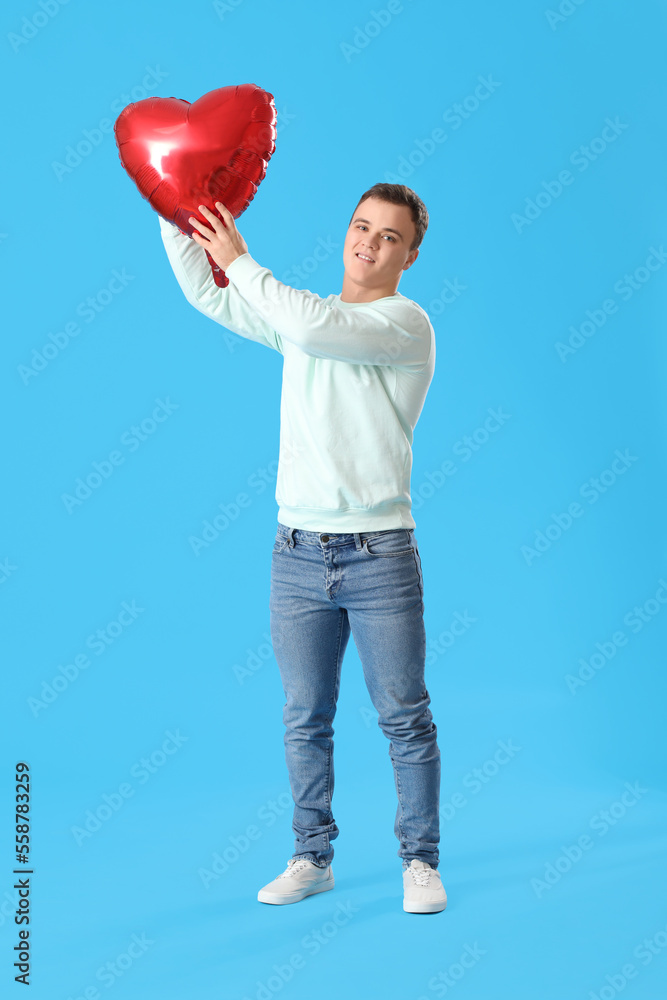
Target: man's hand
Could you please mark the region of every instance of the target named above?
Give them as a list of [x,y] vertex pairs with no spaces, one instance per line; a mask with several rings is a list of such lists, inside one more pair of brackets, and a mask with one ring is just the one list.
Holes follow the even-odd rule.
[[225,271],[232,261],[248,251],[247,245],[237,229],[234,219],[231,214],[221,202],[214,203],[222,216],[224,224],[210,211],[203,205],[198,205],[198,211],[210,221],[212,228],[208,228],[193,217],[189,217],[190,224],[198,230],[192,237],[199,245],[204,247],[222,270]]

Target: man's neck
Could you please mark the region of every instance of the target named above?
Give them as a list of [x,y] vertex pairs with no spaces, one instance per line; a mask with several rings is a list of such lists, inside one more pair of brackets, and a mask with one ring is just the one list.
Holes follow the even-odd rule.
[[346,302],[357,303],[370,302],[380,298],[397,294],[398,280],[387,283],[384,287],[374,288],[368,288],[360,285],[350,280],[347,274],[345,274],[339,300]]

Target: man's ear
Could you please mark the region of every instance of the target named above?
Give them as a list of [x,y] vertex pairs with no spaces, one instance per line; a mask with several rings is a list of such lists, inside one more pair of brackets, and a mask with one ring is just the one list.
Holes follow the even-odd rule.
[[415,261],[419,255],[419,248],[417,248],[410,252],[406,261],[403,267],[403,270],[407,270]]

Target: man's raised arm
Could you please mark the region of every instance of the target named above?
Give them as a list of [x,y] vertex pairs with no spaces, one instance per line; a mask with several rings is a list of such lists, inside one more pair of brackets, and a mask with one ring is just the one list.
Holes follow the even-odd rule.
[[426,313],[413,300],[388,297],[365,303],[349,303],[355,308],[347,308],[347,303],[328,303],[320,296],[307,290],[298,290],[277,280],[269,269],[260,265],[248,252],[231,261],[225,272],[237,290],[279,337],[292,343],[311,356],[371,365],[391,365],[418,372],[434,359],[434,332]]
[[215,285],[213,274],[204,249],[175,226],[158,215],[162,239],[167,255],[175,276],[188,302],[201,312],[236,334],[262,344],[282,353],[282,342],[270,322],[260,315],[231,282],[225,289]]

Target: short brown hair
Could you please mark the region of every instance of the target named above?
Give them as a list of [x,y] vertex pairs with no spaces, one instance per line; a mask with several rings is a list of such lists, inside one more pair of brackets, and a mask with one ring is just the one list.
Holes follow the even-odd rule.
[[405,185],[379,182],[375,184],[361,196],[350,219],[351,224],[354,214],[361,203],[370,197],[396,204],[405,205],[410,209],[416,232],[414,239],[409,249],[414,250],[420,246],[428,226],[429,218],[427,209],[423,202],[414,191]]

